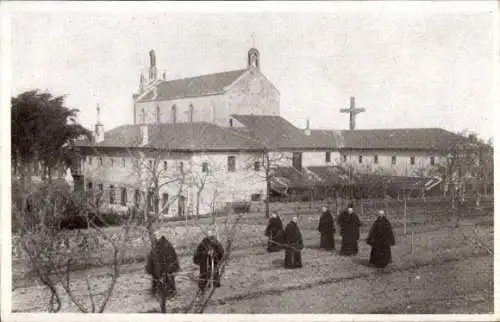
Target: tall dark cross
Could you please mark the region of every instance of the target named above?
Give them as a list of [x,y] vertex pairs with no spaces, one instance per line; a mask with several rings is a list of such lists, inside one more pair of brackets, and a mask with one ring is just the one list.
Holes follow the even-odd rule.
[[350,124],[349,128],[350,130],[354,130],[356,126],[356,118],[357,114],[364,112],[365,112],[365,108],[355,108],[355,97],[350,97],[350,108],[340,109],[341,114],[342,113],[349,113],[350,117]]

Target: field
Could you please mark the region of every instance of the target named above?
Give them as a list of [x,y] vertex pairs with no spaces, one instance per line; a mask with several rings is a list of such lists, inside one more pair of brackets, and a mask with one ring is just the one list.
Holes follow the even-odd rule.
[[[361,230],[360,253],[357,257],[348,258],[318,249],[319,238],[316,228],[319,215],[301,213],[299,221],[306,246],[303,252],[304,268],[297,270],[284,270],[283,265],[283,252],[267,254],[264,246],[266,241],[263,235],[266,221],[261,214],[245,214],[238,228],[233,255],[222,281],[222,287],[217,290],[206,312],[213,313],[488,313],[493,311],[493,256],[489,253],[493,248],[493,215],[489,208],[469,206],[460,221],[460,228],[455,228],[455,217],[449,216],[442,204],[434,206],[417,206],[407,209],[407,215],[411,221],[404,235],[400,213],[394,213],[392,219],[396,236],[396,245],[393,249],[393,263],[384,270],[377,270],[367,266],[369,248],[364,240],[374,216],[368,212],[362,218],[364,225]],[[158,309],[157,301],[148,293],[150,285],[149,276],[144,273],[144,258],[148,250],[142,231],[136,231],[120,278],[105,312],[112,313],[152,312]],[[169,312],[179,312],[192,298],[196,291],[196,267],[192,262],[193,249],[202,235],[200,227],[207,228],[210,222],[207,218],[196,224],[180,222],[166,223],[158,229],[170,239],[181,258],[181,272],[177,275],[178,295],[167,303]],[[49,292],[27,273],[27,269],[22,260],[18,259],[13,262],[13,291],[12,300],[14,312],[34,312],[45,311]],[[102,293],[108,282],[106,267],[97,267],[72,273],[72,284],[78,297],[85,302],[87,286],[83,276],[89,276],[94,294]],[[66,299],[61,312],[77,312],[77,308]],[[285,225],[291,218],[292,214],[283,214]],[[224,218],[218,218],[218,226],[223,227]],[[109,228],[110,235],[120,228]],[[337,247],[341,243],[337,235]]]

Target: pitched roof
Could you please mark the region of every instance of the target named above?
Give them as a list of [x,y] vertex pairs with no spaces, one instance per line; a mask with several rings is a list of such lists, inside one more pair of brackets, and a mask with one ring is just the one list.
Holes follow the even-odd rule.
[[387,149],[420,150],[446,150],[459,141],[466,138],[440,128],[410,128],[408,129],[373,129],[351,130],[343,130],[339,131],[333,130],[311,130],[311,138],[316,146],[320,147],[336,149],[378,149],[382,150]]
[[[120,126],[105,133],[105,137],[104,141],[91,145],[97,147],[119,147],[128,148],[141,147],[174,150],[205,151],[250,150],[258,150],[263,148],[259,143],[250,138],[239,135],[217,125],[205,122],[199,122],[195,123],[157,124],[148,124],[148,144],[141,145],[142,136],[140,126],[142,125],[126,125]],[[84,143],[79,143],[81,147],[89,144]]]
[[226,88],[237,80],[242,75],[247,71],[247,69],[243,69],[198,76],[187,78],[163,81],[156,85],[157,91],[157,95],[155,98],[153,90],[149,90],[144,96],[140,97],[139,102],[144,101],[159,100],[170,100],[188,97],[197,97],[201,96],[222,94]]
[[244,125],[246,129],[236,128],[234,130],[242,134],[250,136],[260,141],[265,146],[270,149],[290,149],[313,148],[316,146],[315,142],[300,129],[296,127],[285,119],[280,116],[268,115],[232,115],[232,117]]
[[356,130],[347,130],[342,132],[343,140],[343,148],[350,149],[406,149],[439,150],[446,150],[458,140],[464,138],[446,130],[437,128],[414,128],[412,129],[378,129]]

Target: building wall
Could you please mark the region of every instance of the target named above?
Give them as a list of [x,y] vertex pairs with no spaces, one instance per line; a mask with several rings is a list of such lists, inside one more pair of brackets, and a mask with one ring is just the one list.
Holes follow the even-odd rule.
[[[398,150],[391,151],[387,150],[381,151],[341,151],[339,160],[340,164],[350,164],[358,168],[362,168],[366,171],[376,171],[377,169],[393,175],[406,176],[416,176],[421,175],[422,169],[432,167],[431,162],[431,157],[433,156],[436,165],[446,161],[445,157],[432,152],[418,151],[404,151]],[[374,156],[378,155],[378,163],[374,163]],[[396,156],[396,163],[392,165],[392,157]],[[411,157],[415,157],[415,163],[411,165]],[[359,163],[359,157],[362,156],[362,163]],[[344,155],[346,156],[346,160],[344,162]]]
[[[126,151],[114,151],[101,151],[97,154],[87,155],[83,161],[83,172],[85,180],[85,189],[89,191],[89,182],[92,186],[93,194],[99,194],[100,190],[98,185],[102,185],[103,190],[102,201],[107,207],[110,200],[110,190],[113,185],[115,204],[109,207],[118,210],[123,210],[128,206],[134,205],[134,198],[135,190],[139,190],[145,194],[145,188],[151,180],[151,171],[152,167],[157,166],[157,177],[160,178],[160,183],[170,181],[175,178],[179,178],[179,172],[181,161],[186,171],[189,171],[190,155],[162,155],[152,156],[144,155],[139,159]],[[160,196],[164,193],[168,193],[169,197],[179,195],[180,185],[175,182],[160,187]],[[176,215],[178,204],[173,201],[165,215]],[[126,206],[121,205],[121,188],[127,189]],[[164,161],[167,161],[167,167],[164,171]]]
[[[330,151],[324,150],[326,151],[304,152],[302,153],[303,163],[303,167],[316,166],[329,166],[337,164],[340,158],[339,152],[334,150],[328,150]],[[330,152],[330,160],[328,163],[326,160],[326,152]]]
[[[257,154],[243,153],[206,153],[194,155],[192,159],[192,169],[191,178],[188,179],[188,184],[191,188],[191,202],[192,209],[196,210],[196,199],[197,191],[200,191],[200,214],[210,213],[212,206],[215,201],[215,208],[222,208],[227,202],[250,201],[253,194],[265,194],[266,184],[265,184],[263,168],[259,167],[259,171],[255,171],[254,162],[260,158]],[[234,156],[235,162],[235,172],[228,172],[228,156]],[[202,172],[202,163],[208,164],[208,172]],[[204,182],[205,184],[202,190],[200,188]]]
[[[185,211],[187,215],[196,213],[197,199],[197,192],[200,191],[200,214],[210,213],[214,200],[216,208],[222,208],[227,202],[240,201],[250,201],[252,194],[265,194],[265,183],[262,166],[257,173],[254,168],[254,161],[258,159],[258,155],[245,153],[214,153],[175,155],[152,156],[143,155],[143,159],[137,159],[125,152],[107,151],[99,154],[87,155],[83,162],[83,172],[85,180],[85,189],[88,190],[88,184],[91,183],[94,196],[100,192],[99,185],[103,185],[103,195],[101,199],[105,208],[112,208],[116,210],[125,210],[127,206],[133,206],[135,190],[139,190],[143,193],[151,181],[149,166],[156,167],[160,184],[174,179],[179,181],[161,187],[159,205],[163,207],[162,198],[163,193],[169,194],[167,211],[163,216],[177,216],[179,209],[179,195],[185,197]],[[228,156],[235,156],[235,172],[228,172]],[[126,206],[121,205],[121,191],[124,187],[127,192],[127,201]],[[114,204],[109,206],[111,185],[113,186],[114,196]],[[207,163],[209,171],[205,174],[202,170],[203,162]],[[183,176],[180,170],[180,162],[183,163]],[[168,162],[167,167],[164,171],[164,161]]]
[[[245,74],[236,82],[231,86],[225,96],[227,104],[226,105],[227,110],[220,113],[223,115],[228,116],[234,114],[276,115],[280,115],[280,92],[268,81],[264,75],[257,70],[252,69]],[[222,120],[222,124],[227,124],[228,120]]]
[[139,102],[135,103],[135,111],[137,123],[141,121],[142,110],[143,108],[146,115],[146,123],[156,123],[156,118],[157,106],[160,106],[160,123],[172,123],[172,107],[176,105],[176,122],[181,123],[189,122],[190,112],[190,105],[192,105],[194,110],[193,117],[193,122],[199,122],[203,121],[212,122],[218,122],[221,117],[219,114],[219,109],[224,109],[225,104],[225,99],[224,95],[212,95],[208,96],[185,98],[173,100],[159,101]]

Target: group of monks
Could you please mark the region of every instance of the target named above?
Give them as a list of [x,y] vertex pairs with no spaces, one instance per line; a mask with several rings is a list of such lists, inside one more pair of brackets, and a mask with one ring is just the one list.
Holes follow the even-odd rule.
[[[154,296],[160,292],[163,296],[169,297],[174,296],[176,292],[175,275],[180,269],[178,257],[172,244],[163,235],[159,240],[155,240],[154,245],[148,256],[146,266],[146,273],[152,276],[152,284],[151,291]],[[224,254],[224,248],[211,231],[206,235],[198,245],[193,256],[193,261],[199,268],[198,286],[200,291],[204,292],[207,286],[220,287],[220,266],[222,262]]]
[[[175,275],[180,269],[178,257],[174,248],[164,235],[155,240],[152,249],[148,256],[145,269],[147,274],[152,275],[152,294],[156,295],[159,291],[162,296],[169,297],[175,295],[176,291]],[[294,217],[283,230],[283,223],[275,211],[270,218],[265,234],[268,238],[267,252],[285,251],[284,267],[288,269],[302,268],[301,252],[304,247],[302,236],[298,223],[298,217]],[[207,286],[212,287],[220,287],[220,269],[224,254],[224,248],[211,231],[206,235],[198,245],[193,256],[193,261],[199,268],[198,286],[200,292],[204,292]],[[377,267],[383,268],[391,262],[391,248],[395,243],[392,227],[381,209],[377,218],[371,228],[366,242],[371,246],[370,263]],[[359,229],[362,224],[352,205],[350,203],[347,209],[341,212],[336,221],[339,227],[342,240],[340,254],[346,256],[356,255],[358,251],[358,242],[360,238],[360,233]],[[336,227],[334,218],[328,207],[322,207],[322,213],[319,220],[318,229],[320,236],[320,249],[335,250],[335,237]]]
[[[294,217],[284,230],[282,222],[277,213],[273,211],[264,235],[268,236],[268,244],[267,248],[268,252],[273,252],[285,250],[285,268],[302,268],[301,252],[304,247],[301,233],[298,224],[298,217]],[[385,268],[392,260],[391,247],[395,245],[394,233],[392,227],[383,210],[379,210],[377,218],[370,229],[368,237],[366,241],[372,247],[370,257],[369,263],[379,268]],[[358,254],[358,244],[360,237],[360,228],[362,224],[358,216],[354,210],[353,204],[349,203],[348,207],[340,213],[336,221],[340,229],[340,234],[342,242],[339,254],[343,256],[352,256]],[[322,207],[322,213],[319,220],[318,229],[320,236],[320,248],[331,251],[335,249],[335,237],[336,229],[335,220],[330,210],[326,207]]]

